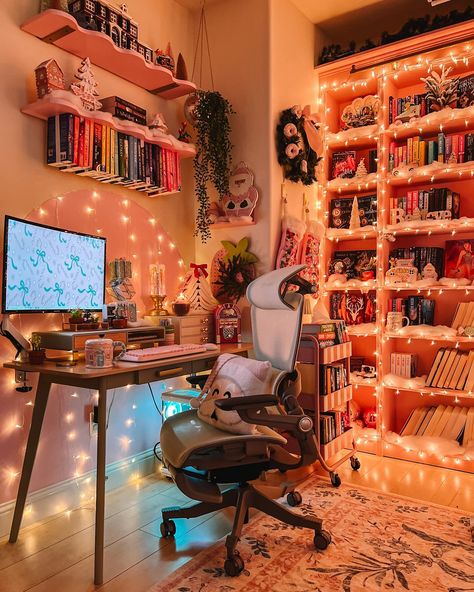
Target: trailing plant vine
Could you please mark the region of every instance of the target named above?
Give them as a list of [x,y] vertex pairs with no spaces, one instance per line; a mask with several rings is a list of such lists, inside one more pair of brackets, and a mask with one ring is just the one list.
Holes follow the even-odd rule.
[[197,152],[194,160],[195,182],[198,206],[195,235],[200,236],[203,243],[210,238],[208,210],[210,206],[210,200],[208,192],[208,183],[212,183],[216,189],[221,200],[229,191],[229,181],[232,158],[231,151],[233,147],[230,138],[231,128],[229,116],[235,113],[230,103],[217,91],[197,91],[198,100],[195,109],[197,139],[196,137]]

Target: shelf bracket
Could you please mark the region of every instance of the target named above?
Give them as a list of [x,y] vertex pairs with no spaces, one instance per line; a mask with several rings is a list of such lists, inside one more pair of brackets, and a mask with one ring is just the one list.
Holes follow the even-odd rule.
[[153,94],[159,94],[165,92],[166,92],[175,88],[179,86],[178,85],[177,83],[172,83],[170,84],[165,86],[159,87],[149,91]]
[[54,44],[58,40],[74,32],[76,30],[67,25],[41,38],[41,40],[46,42],[50,44]]

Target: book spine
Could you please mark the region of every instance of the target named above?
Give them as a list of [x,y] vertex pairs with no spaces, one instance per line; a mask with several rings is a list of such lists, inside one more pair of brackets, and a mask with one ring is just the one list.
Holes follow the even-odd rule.
[[53,116],[48,118],[47,129],[47,164],[50,165],[56,162],[56,118]]
[[445,162],[444,158],[445,154],[445,136],[442,132],[438,134],[438,162],[444,163]]

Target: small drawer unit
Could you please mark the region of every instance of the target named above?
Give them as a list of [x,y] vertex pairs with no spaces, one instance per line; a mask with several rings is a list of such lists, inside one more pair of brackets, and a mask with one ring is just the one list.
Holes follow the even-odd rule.
[[177,316],[169,317],[172,321],[175,331],[175,343],[180,344],[196,343],[197,344],[211,343],[215,342],[214,319],[212,314],[190,314],[190,315],[179,317]]

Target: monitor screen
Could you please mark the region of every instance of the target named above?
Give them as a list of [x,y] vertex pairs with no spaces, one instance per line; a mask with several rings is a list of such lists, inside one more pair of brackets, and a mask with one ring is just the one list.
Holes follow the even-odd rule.
[[101,310],[104,301],[106,238],[68,231],[6,216],[5,221],[2,313],[48,312],[61,312],[73,309],[80,309],[92,311]]

